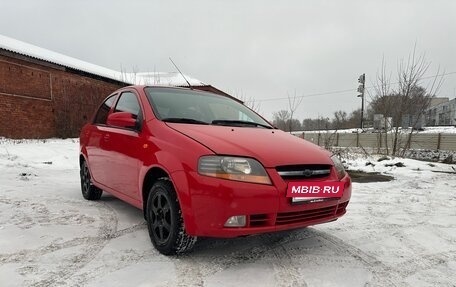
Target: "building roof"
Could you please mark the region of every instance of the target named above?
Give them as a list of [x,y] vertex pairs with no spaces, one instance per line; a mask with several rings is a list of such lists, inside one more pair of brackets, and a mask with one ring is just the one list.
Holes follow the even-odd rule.
[[[74,58],[52,51],[27,43],[6,36],[0,35],[0,49],[12,52],[65,67],[75,70],[130,84],[162,85],[167,86],[187,86],[188,84],[180,73],[174,72],[156,72],[134,73],[129,73],[113,70],[90,63]],[[185,75],[185,78],[189,81],[192,86],[205,86],[208,85],[198,80]]]
[[[130,83],[134,83],[140,85],[168,86],[188,86],[187,80],[193,86],[207,86],[207,84],[186,75],[184,75],[185,79],[180,73],[176,72],[140,72],[138,73],[123,73],[121,81]],[[126,79],[122,78],[126,77]]]
[[443,103],[445,103],[449,101],[449,98],[447,97],[432,97],[429,105],[429,108],[432,108],[439,105]]

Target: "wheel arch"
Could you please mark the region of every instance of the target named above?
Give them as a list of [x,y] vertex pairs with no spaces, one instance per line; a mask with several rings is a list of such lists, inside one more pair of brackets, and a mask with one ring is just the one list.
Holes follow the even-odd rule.
[[143,215],[146,220],[146,216],[147,202],[150,191],[152,187],[155,182],[161,179],[169,180],[173,186],[175,191],[182,214],[183,219],[186,232],[193,235],[196,229],[193,213],[189,199],[188,188],[181,186],[178,189],[178,182],[182,185],[186,185],[186,179],[184,182],[182,178],[184,176],[181,172],[171,174],[163,168],[159,166],[154,166],[149,169],[145,175],[144,178],[141,191],[142,193],[142,199]]
[[146,174],[145,174],[141,192],[142,200],[143,211],[144,217],[145,217],[148,195],[149,197],[150,190],[155,182],[160,179],[164,179],[169,180],[171,181],[170,176],[167,171],[159,167],[156,166],[149,169]]

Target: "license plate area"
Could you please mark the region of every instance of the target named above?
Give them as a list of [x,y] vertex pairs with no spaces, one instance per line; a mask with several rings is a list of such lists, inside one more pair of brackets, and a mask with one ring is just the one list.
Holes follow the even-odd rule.
[[310,203],[321,202],[329,200],[337,199],[342,197],[344,189],[344,182],[301,182],[289,182],[287,188],[287,192],[286,196],[290,198],[292,203]]
[[291,197],[291,204],[297,204],[314,203],[325,202],[334,200],[338,200],[340,198],[330,198],[312,197]]

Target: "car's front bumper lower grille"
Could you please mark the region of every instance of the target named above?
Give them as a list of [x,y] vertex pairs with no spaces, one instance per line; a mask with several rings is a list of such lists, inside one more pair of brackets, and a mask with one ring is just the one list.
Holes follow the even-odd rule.
[[278,226],[290,224],[303,223],[310,222],[316,220],[327,218],[334,218],[335,216],[339,216],[345,213],[348,201],[340,204],[327,207],[320,208],[308,210],[288,212],[282,212],[275,214],[275,218],[272,214],[255,214],[249,216],[249,227],[259,227],[275,225]]
[[291,212],[278,213],[276,219],[276,225],[292,224],[297,223],[320,219],[331,216],[335,215],[336,206],[332,206],[328,207],[322,208],[317,209],[301,211]]

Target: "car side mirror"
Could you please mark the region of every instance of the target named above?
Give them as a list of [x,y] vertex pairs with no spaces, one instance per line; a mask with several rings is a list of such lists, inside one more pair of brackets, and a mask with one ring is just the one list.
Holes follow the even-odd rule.
[[107,119],[107,124],[112,126],[124,128],[135,129],[137,126],[136,120],[133,115],[133,114],[126,112],[117,112],[109,115]]

